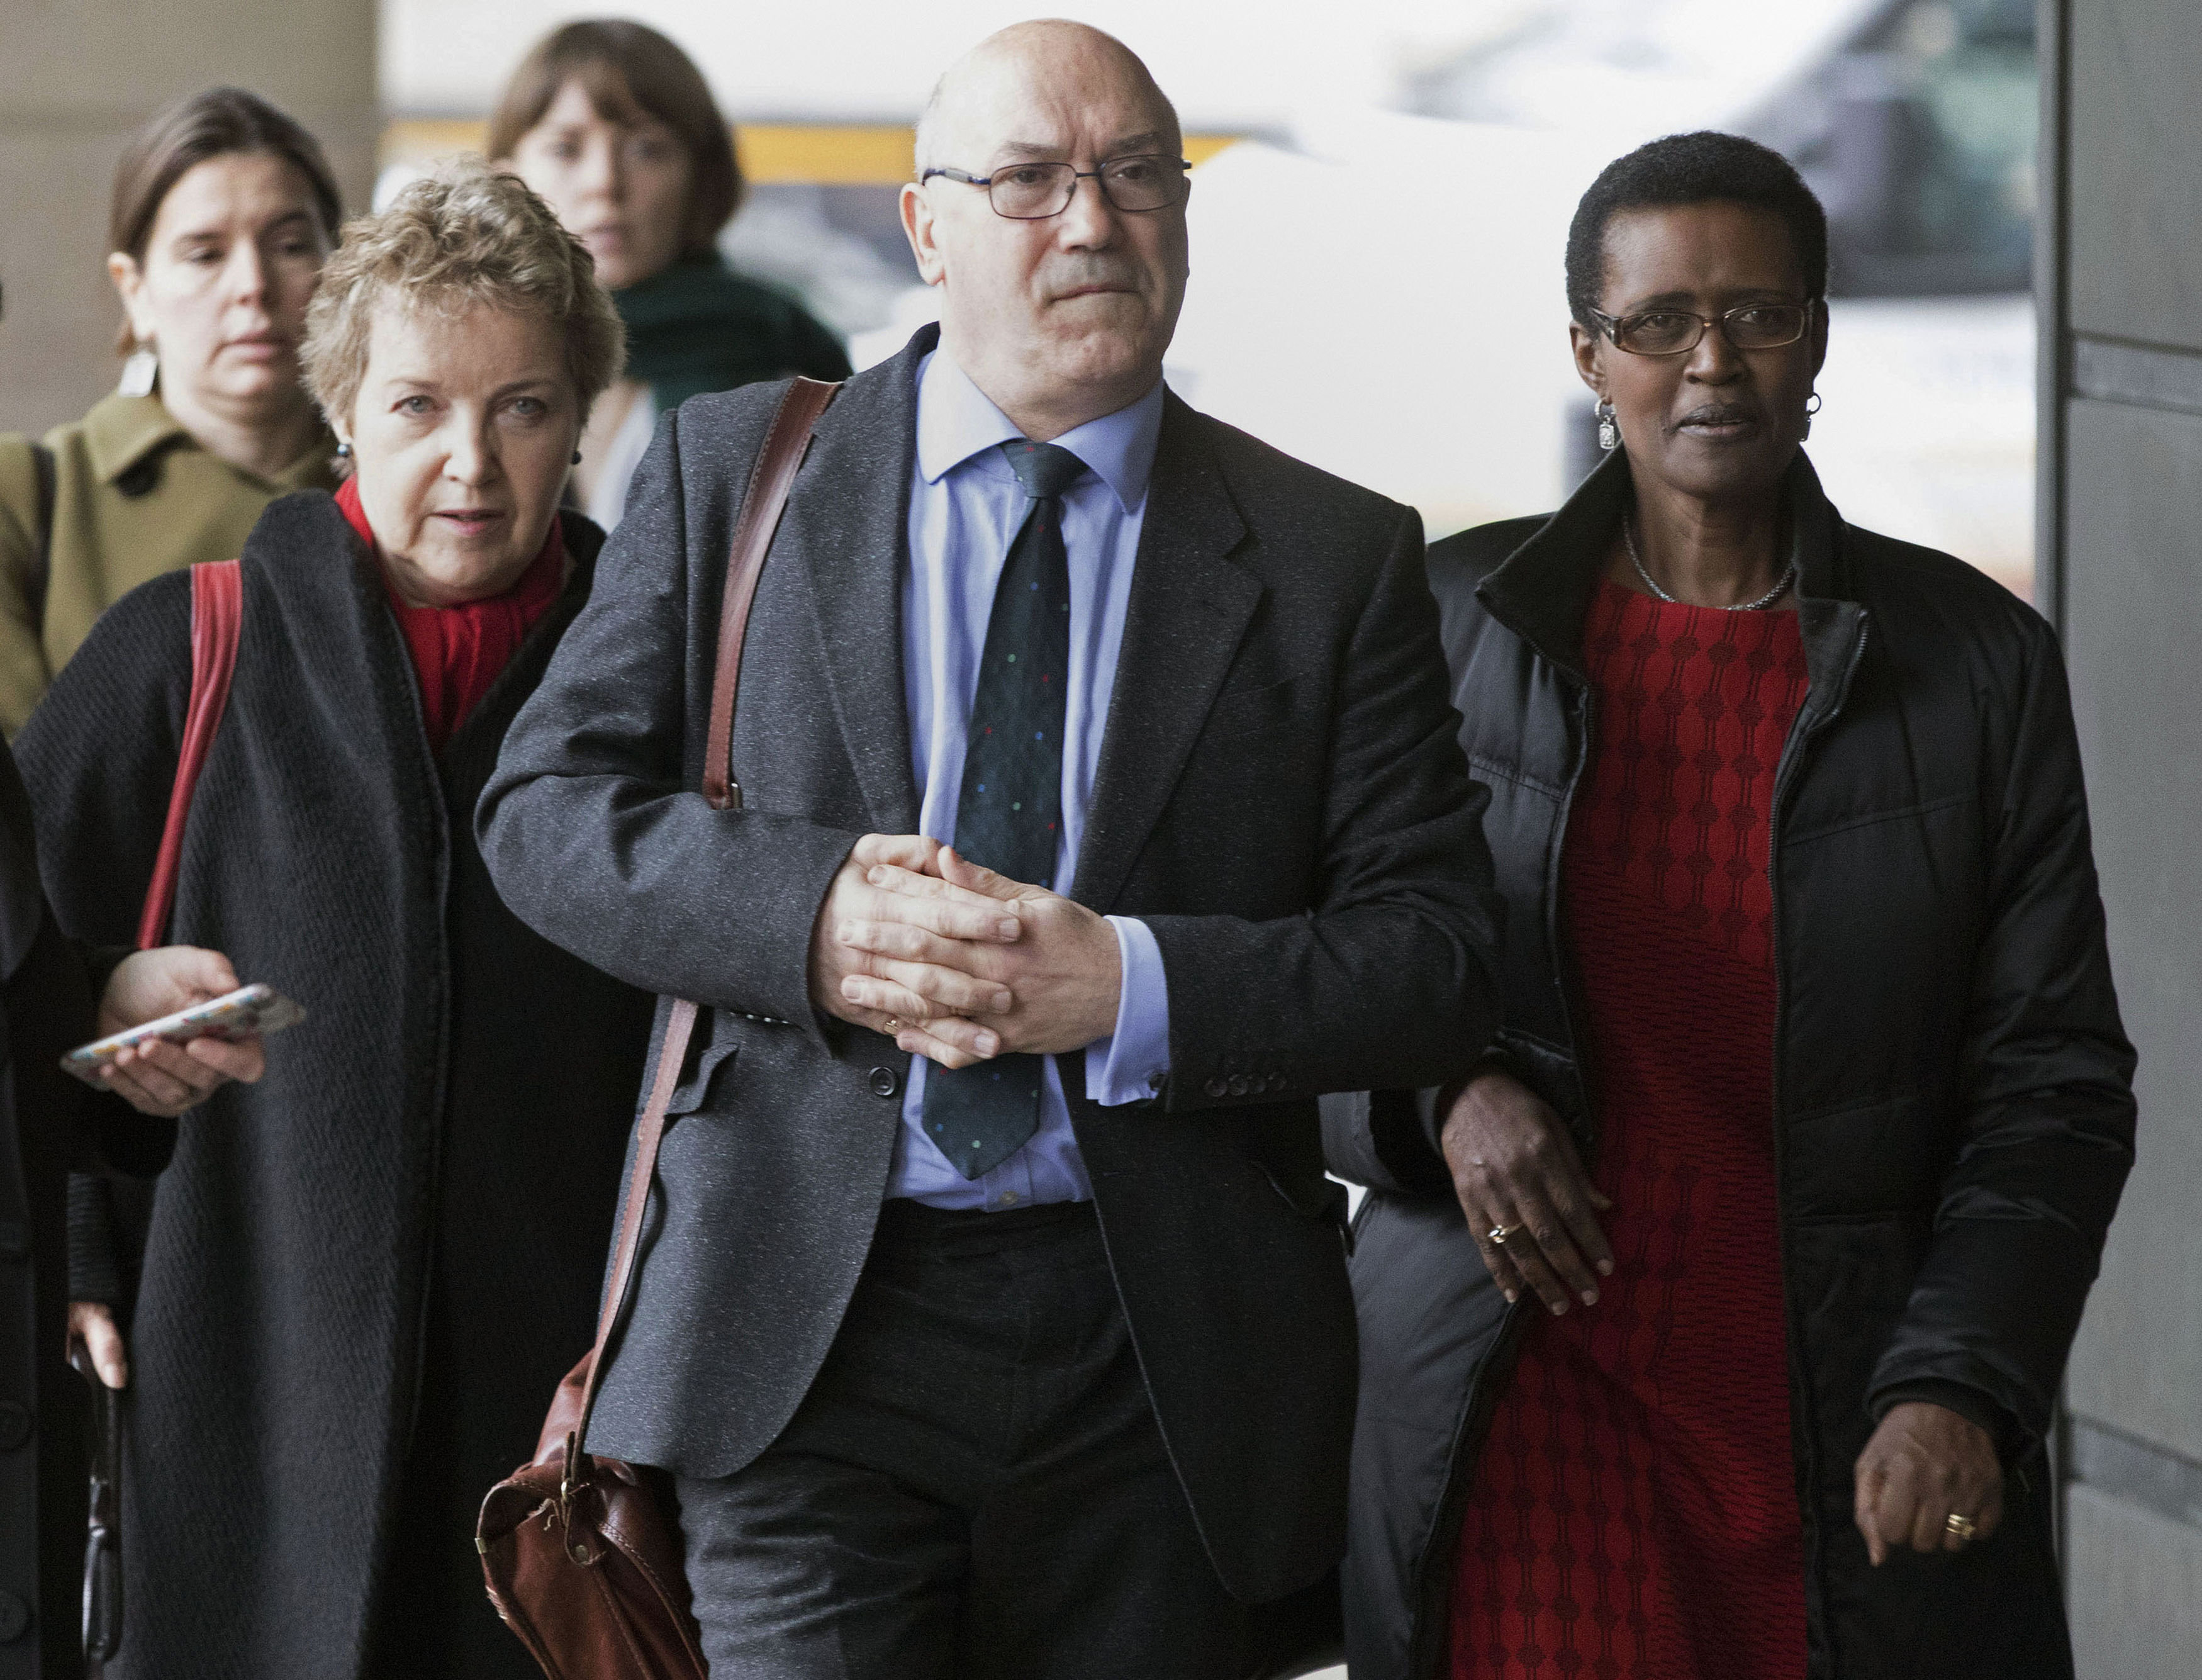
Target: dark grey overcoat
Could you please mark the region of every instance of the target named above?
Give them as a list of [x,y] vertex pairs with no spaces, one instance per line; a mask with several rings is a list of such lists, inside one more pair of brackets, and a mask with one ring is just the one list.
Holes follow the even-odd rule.
[[[1480,1052],[1495,1022],[1490,868],[1477,822],[1484,800],[1458,751],[1414,512],[1295,462],[1171,398],[1166,408],[1075,896],[1096,911],[1144,917],[1157,935],[1169,981],[1172,1071],[1156,1100],[1112,1109],[1089,1104],[1075,1066],[1063,1081],[1118,1289],[1171,1454],[1222,1582],[1245,1601],[1271,1600],[1319,1578],[1340,1553],[1355,1348],[1342,1240],[1343,1191],[1324,1177],[1315,1099],[1325,1090],[1449,1076]],[[815,1014],[806,987],[811,927],[831,878],[863,833],[913,834],[919,817],[904,704],[899,616],[919,362],[937,335],[928,327],[897,358],[854,379],[821,421],[755,599],[732,750],[746,807],[715,812],[698,787],[723,577],[736,514],[780,385],[692,399],[664,421],[607,550],[598,589],[513,728],[479,815],[485,855],[509,903],[551,939],[633,983],[709,1006],[700,1053],[679,1088],[660,1162],[656,1231],[589,1445],[699,1477],[733,1473],[774,1439],[820,1369],[866,1256],[889,1175],[908,1061],[888,1039]]]
[[[226,951],[240,975],[298,999],[311,1018],[272,1043],[264,1081],[222,1089],[182,1124],[154,1194],[135,1313],[124,1510],[125,1631],[115,1680],[347,1680],[362,1674],[525,1680],[533,1666],[487,1607],[472,1542],[474,1515],[489,1486],[527,1456],[557,1378],[586,1349],[649,1018],[649,1000],[540,939],[503,907],[484,870],[468,818],[509,723],[588,592],[599,533],[579,515],[563,516],[574,569],[565,589],[439,756],[423,732],[417,680],[377,566],[327,494],[307,491],[273,503],[246,545],[238,675],[186,827],[173,936]],[[130,938],[162,827],[190,681],[190,579],[180,572],[136,589],[106,613],[21,735],[16,749],[37,806],[41,867],[57,914],[71,934],[118,942]]]
[[0,744],[0,1680],[51,1680],[79,1672],[77,1609],[86,1511],[79,1380],[63,1363],[65,1302],[62,1197],[65,1172],[83,1158],[106,1111],[123,1111],[118,1099],[97,1097],[57,1069],[58,1056],[92,1035],[94,1013],[83,954],[62,937],[39,888],[30,811],[11,754]]

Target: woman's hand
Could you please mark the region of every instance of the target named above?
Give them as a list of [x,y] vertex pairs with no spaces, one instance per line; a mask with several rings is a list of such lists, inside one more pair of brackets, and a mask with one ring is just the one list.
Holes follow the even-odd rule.
[[[1593,1306],[1599,1298],[1597,1277],[1613,1271],[1612,1254],[1596,1216],[1613,1205],[1590,1181],[1565,1125],[1553,1111],[1519,1081],[1503,1072],[1487,1070],[1473,1076],[1451,1104],[1440,1136],[1456,1192],[1488,1270],[1511,1302],[1528,1287],[1557,1315],[1565,1314],[1572,1299]],[[1504,1230],[1504,1241],[1494,1241],[1493,1231]]]
[[[1889,1409],[1857,1461],[1853,1518],[1868,1546],[1870,1562],[1878,1567],[1895,1546],[1906,1545],[1921,1553],[1962,1550],[1970,1539],[1985,1539],[1996,1530],[2003,1515],[2003,1476],[1993,1441],[1987,1430],[1950,1409],[1925,1401],[1909,1401]],[[1952,1515],[1970,1521],[1972,1532],[1964,1536],[1952,1531],[1947,1522]]]
[[[255,1083],[265,1071],[264,1049],[258,1037],[228,1042],[204,1036],[180,1046],[157,1040],[125,1049],[101,1070],[103,1082],[142,1112],[164,1118],[181,1115],[230,1079]],[[228,959],[220,952],[186,946],[172,946],[132,954],[115,969],[99,1003],[97,1031],[109,1036],[238,989],[239,982]]]
[[85,1343],[99,1380],[109,1388],[120,1390],[127,1385],[128,1373],[126,1343],[109,1305],[94,1301],[71,1301],[68,1309],[68,1334],[70,1341]]

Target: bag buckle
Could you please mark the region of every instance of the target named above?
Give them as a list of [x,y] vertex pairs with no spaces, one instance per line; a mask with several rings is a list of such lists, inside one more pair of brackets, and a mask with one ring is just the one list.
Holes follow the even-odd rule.
[[598,1558],[576,1536],[572,1518],[572,1503],[580,1484],[582,1453],[579,1444],[579,1431],[569,1431],[566,1439],[566,1452],[558,1497],[557,1515],[565,1536],[565,1550],[574,1563],[585,1566],[592,1565]]

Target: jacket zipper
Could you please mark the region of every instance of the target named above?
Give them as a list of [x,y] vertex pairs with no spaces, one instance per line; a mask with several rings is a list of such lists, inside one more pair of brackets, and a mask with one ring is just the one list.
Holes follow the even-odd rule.
[[[1415,1618],[1408,1653],[1408,1674],[1432,1680],[1437,1672],[1436,1630],[1443,1623],[1435,1598],[1444,1583],[1435,1569],[1440,1558],[1451,1559],[1468,1491],[1459,1471],[1469,1443],[1488,1423],[1494,1371],[1510,1372],[1529,1304],[1526,1296],[1509,1305],[1498,1331],[1465,1397],[1445,1465],[1443,1491],[1428,1540],[1416,1567],[1413,1598]],[[1570,1051],[1585,1131],[1594,1124],[1581,1047],[1576,1040],[1573,1001],[1561,952],[1561,891],[1564,845],[1574,799],[1588,763],[1594,722],[1594,691],[1569,677],[1579,720],[1574,760],[1557,815],[1546,869],[1546,938],[1552,957],[1563,1027]],[[1586,1138],[1586,1166],[1594,1172],[1597,1141],[1594,1134]]]
[[[1775,1200],[1788,1382],[1793,1406],[1809,1406],[1812,1390],[1805,1371],[1791,1275],[1791,1242],[1787,1203],[1787,1158],[1782,1098],[1787,1001],[1781,932],[1780,846],[1782,813],[1810,746],[1835,716],[1834,707],[1846,693],[1864,647],[1865,632],[1862,623],[1854,634],[1851,648],[1828,710],[1815,708],[1793,734],[1778,764],[1769,824],[1769,880],[1775,997],[1771,1090],[1772,1141],[1776,1191]],[[1817,1509],[1819,1443],[1809,1412],[1800,1423],[1793,1410],[1792,1432],[1803,1453],[1802,1480],[1806,1494],[1799,1513],[1806,1544],[1805,1577],[1808,1622],[1808,1665],[1812,1658],[1811,1624],[1818,1623],[1819,1644],[1832,1665],[1832,1648],[1820,1583],[1823,1542]]]

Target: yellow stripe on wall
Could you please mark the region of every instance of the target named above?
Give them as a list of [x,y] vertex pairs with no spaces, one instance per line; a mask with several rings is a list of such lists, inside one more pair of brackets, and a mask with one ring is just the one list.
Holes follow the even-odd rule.
[[831,185],[898,185],[912,179],[913,130],[903,126],[791,126],[745,125],[737,130],[739,154],[745,174],[754,182]]
[[[911,179],[913,130],[902,125],[741,125],[736,132],[739,153],[745,177],[754,183],[825,185],[897,186]],[[487,127],[485,120],[451,118],[395,118],[386,123],[380,145],[380,164],[421,163],[458,154],[480,152]],[[1186,136],[1184,154],[1196,166],[1224,150],[1239,137],[1225,133]]]

